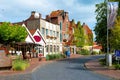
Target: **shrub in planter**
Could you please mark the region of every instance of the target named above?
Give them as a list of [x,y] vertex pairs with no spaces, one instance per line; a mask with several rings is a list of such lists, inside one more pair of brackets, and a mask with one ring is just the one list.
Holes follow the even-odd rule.
[[19,59],[17,59],[13,61],[12,65],[12,69],[15,70],[21,70],[19,71],[24,70],[28,67],[30,66],[28,65],[30,65],[28,61],[23,60]]
[[58,59],[65,58],[65,55],[63,54],[57,53],[59,54],[49,54],[46,56],[46,60],[51,60]]
[[61,58],[66,58],[66,55],[64,54],[60,54],[61,56]]
[[81,54],[81,51],[78,51],[75,53],[80,54]]
[[49,54],[46,55],[46,60],[49,60],[50,56],[49,58]]

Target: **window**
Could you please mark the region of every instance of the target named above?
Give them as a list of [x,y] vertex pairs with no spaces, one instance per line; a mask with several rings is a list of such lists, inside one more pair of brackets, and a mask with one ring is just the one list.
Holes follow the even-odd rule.
[[68,24],[66,24],[66,31],[68,31]]
[[55,38],[55,31],[53,31],[53,34]]
[[64,33],[64,39],[66,39],[66,35]]
[[54,52],[56,52],[56,46],[54,44]]
[[57,52],[59,52],[59,46],[57,46]]
[[60,22],[60,30],[62,30],[62,22]]
[[60,42],[62,42],[62,33],[60,33]]
[[50,45],[50,52],[52,52],[52,45]]
[[46,29],[46,35],[48,35],[48,29]]
[[59,32],[57,32],[57,36],[55,37],[59,37]]
[[50,30],[50,36],[52,36],[52,30]]
[[65,38],[68,39],[69,35],[67,34],[65,34]]
[[46,47],[46,51],[47,53],[49,49],[49,45],[47,45]]
[[45,28],[42,28],[42,33],[44,36],[45,32]]

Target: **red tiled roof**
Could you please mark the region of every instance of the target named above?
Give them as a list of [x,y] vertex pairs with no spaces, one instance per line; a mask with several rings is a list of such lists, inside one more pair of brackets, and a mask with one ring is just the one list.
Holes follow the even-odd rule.
[[93,45],[97,45],[97,42],[93,42]]
[[50,15],[50,17],[55,17],[59,16],[63,11],[64,13],[64,10],[58,10],[56,11],[52,11]]
[[93,46],[93,49],[102,49],[102,46],[98,45],[97,46]]
[[98,42],[93,42],[93,49],[102,49],[102,48],[101,44],[96,43]]
[[34,30],[29,30],[32,35],[34,34],[36,30],[32,29]]

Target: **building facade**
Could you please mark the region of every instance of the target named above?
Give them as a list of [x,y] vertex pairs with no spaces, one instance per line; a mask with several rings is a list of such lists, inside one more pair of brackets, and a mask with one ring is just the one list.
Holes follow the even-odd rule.
[[46,20],[52,23],[60,25],[60,41],[62,44],[62,48],[64,53],[64,49],[67,47],[69,47],[72,54],[73,52],[75,55],[76,51],[76,46],[72,44],[72,39],[73,41],[74,35],[73,37],[74,28],[71,24],[70,20],[69,22],[69,17],[68,12],[66,12],[63,10],[55,10],[57,11],[53,11],[50,13],[51,14],[46,16]]
[[54,24],[56,24],[60,25],[60,43],[61,41],[63,45],[65,45],[65,41],[66,43],[69,37],[68,30],[69,32],[69,19],[68,12],[66,12],[63,10],[56,10],[58,11],[53,11],[50,13],[51,14],[46,16],[46,20]]
[[30,17],[22,22],[18,22],[20,23],[18,24],[23,23],[25,24],[27,28],[31,33],[36,30],[39,29],[46,42],[45,48],[43,45],[43,49],[44,55],[45,56],[48,54],[61,53],[62,51],[62,44],[60,42],[60,26],[58,24],[54,24],[50,22],[46,21],[46,20],[41,18],[41,14],[39,13],[34,12],[36,11],[32,11]]
[[46,53],[49,54],[47,53],[51,54],[58,53],[62,52],[62,44],[60,42],[60,26],[56,24],[51,23],[41,18],[40,21],[40,30],[45,39],[47,44],[46,45]]

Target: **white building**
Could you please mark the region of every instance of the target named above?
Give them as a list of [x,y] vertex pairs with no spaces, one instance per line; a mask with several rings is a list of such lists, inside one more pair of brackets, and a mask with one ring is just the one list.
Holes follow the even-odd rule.
[[40,30],[45,39],[46,43],[47,43],[46,46],[46,53],[49,54],[47,53],[51,54],[54,53],[58,53],[62,52],[62,43],[60,43],[60,26],[52,23],[48,22],[45,20],[41,18],[40,21]]
[[[44,46],[43,47],[44,56],[46,56],[48,54],[61,53],[62,51],[62,43],[60,43],[60,25],[54,24],[47,21],[41,18],[41,14],[39,13],[34,12],[36,11],[32,11],[31,14],[31,16],[27,19],[22,22],[17,23],[19,24],[24,23],[27,28],[28,29],[30,33],[33,37],[34,39],[34,37],[36,34],[40,34],[43,38],[43,41],[44,39],[46,43],[47,44],[43,45],[45,43],[43,42],[37,42],[35,41],[35,44],[39,44]],[[37,31],[37,32],[33,34],[32,30],[33,31]],[[35,40],[33,40],[31,40],[33,41]]]

